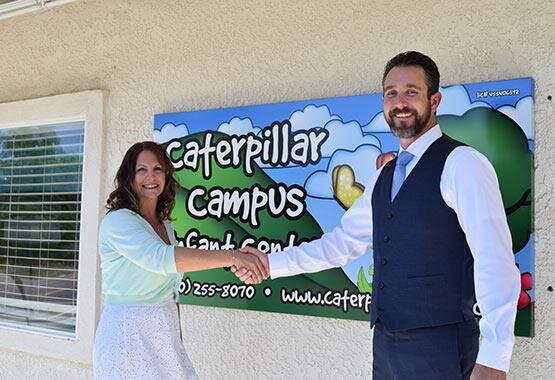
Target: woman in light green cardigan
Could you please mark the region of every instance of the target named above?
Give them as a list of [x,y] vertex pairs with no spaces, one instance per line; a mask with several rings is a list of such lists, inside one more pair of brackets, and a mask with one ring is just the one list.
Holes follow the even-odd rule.
[[247,268],[257,283],[268,277],[267,270],[258,256],[222,250],[207,251],[174,246],[176,242],[169,219],[169,214],[174,203],[177,184],[173,176],[173,167],[163,147],[153,142],[135,143],[126,153],[116,176],[116,187],[107,200],[108,213],[102,221],[99,233],[99,250],[101,261],[104,308],[96,334],[94,352],[94,373],[96,379],[129,378],[176,378],[197,379],[196,373],[188,358],[181,339],[178,313],[173,297],[183,272],[195,271],[230,266]]

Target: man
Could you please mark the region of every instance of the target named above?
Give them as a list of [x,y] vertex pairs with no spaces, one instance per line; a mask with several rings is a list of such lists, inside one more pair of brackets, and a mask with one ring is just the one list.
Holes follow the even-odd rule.
[[[384,117],[401,144],[398,158],[386,164],[366,188],[364,193],[342,218],[341,225],[319,239],[267,257],[271,278],[323,270],[335,266],[341,266],[363,254],[373,244],[374,270],[371,324],[374,328],[373,347],[373,379],[505,379],[514,343],[514,325],[519,287],[519,274],[514,262],[510,235],[494,169],[484,156],[475,150],[442,134],[436,119],[436,112],[441,100],[438,69],[432,59],[418,52],[405,52],[394,57],[386,65],[383,76],[383,99]],[[479,332],[472,311],[475,295],[482,315]],[[235,273],[248,282],[248,273],[243,269]],[[478,350],[478,339],[480,331],[483,339]],[[259,254],[252,247],[243,250]]]

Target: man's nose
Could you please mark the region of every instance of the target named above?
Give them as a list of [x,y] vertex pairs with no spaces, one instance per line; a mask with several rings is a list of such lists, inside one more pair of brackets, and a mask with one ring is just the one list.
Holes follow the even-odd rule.
[[408,104],[407,99],[403,94],[400,94],[396,97],[395,101],[395,105],[394,103],[395,108],[403,109],[407,107]]

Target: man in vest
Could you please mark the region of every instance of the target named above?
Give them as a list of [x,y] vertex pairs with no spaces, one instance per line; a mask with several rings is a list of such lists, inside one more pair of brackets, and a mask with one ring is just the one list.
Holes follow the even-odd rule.
[[[443,135],[436,121],[436,112],[441,100],[438,68],[432,59],[418,52],[404,52],[387,62],[383,76],[383,102],[384,116],[392,131],[399,138],[400,148],[398,156],[383,167],[376,178],[370,181],[361,197],[344,215],[340,226],[316,240],[282,252],[260,256],[267,262],[272,278],[322,270],[343,265],[363,254],[372,244],[374,257],[373,295],[370,324],[374,327],[373,348],[373,379],[505,379],[514,345],[514,328],[517,300],[520,288],[518,271],[513,258],[511,238],[494,169],[485,157],[474,149]],[[472,311],[475,296],[482,315],[479,330]],[[249,283],[248,272],[240,270],[235,273]],[[245,248],[251,252],[259,252],[252,248]],[[477,343],[481,332],[482,342]]]

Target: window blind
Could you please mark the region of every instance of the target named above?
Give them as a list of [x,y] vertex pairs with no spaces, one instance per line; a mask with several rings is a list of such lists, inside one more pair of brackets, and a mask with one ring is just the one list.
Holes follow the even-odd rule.
[[12,128],[0,130],[0,324],[26,329],[68,336],[75,336],[78,275],[84,126],[83,121],[50,125]]
[[2,19],[37,10],[45,8],[64,4],[76,0],[0,0],[0,19]]

